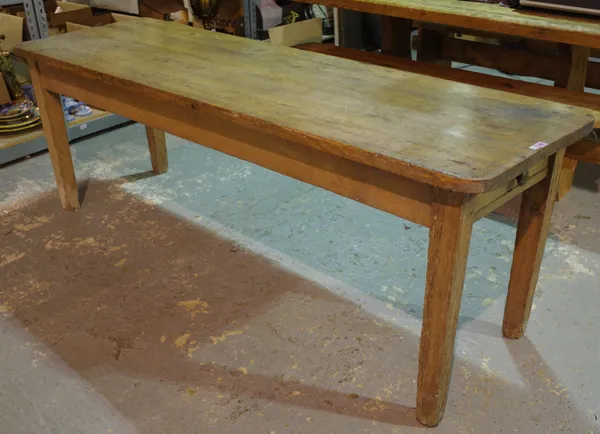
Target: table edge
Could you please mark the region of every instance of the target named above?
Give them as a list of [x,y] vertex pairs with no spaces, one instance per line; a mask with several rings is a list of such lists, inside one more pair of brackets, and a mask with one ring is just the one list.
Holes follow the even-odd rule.
[[[256,121],[260,121],[260,129],[266,129],[268,133],[294,141],[299,144],[367,166],[439,188],[460,193],[475,194],[484,193],[498,187],[522,174],[530,167],[538,162],[586,137],[593,129],[595,122],[594,116],[575,116],[579,119],[588,118],[587,122],[578,129],[554,143],[550,143],[512,167],[492,177],[480,177],[466,178],[418,166],[408,162],[341,142],[314,135],[298,130],[278,125],[274,123],[182,96],[66,62],[28,50],[24,46],[26,42],[14,48],[14,54],[28,61],[29,67],[45,65],[64,70],[69,73],[86,72],[108,80],[114,80],[118,82],[157,94],[176,96],[180,103],[204,107],[213,112],[219,112],[220,116],[244,127],[255,126]],[[100,107],[112,112],[111,107]],[[135,119],[131,119],[137,122],[144,123]]]

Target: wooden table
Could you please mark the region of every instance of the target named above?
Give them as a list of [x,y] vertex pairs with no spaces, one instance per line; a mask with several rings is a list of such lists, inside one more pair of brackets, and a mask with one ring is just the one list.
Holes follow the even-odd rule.
[[592,47],[600,47],[600,28],[598,24],[600,19],[586,18],[532,9],[512,9],[493,4],[482,3],[459,0],[324,0],[320,3],[329,6],[392,17],[395,17],[455,27],[491,32],[555,42]]
[[67,95],[146,124],[152,165],[156,174],[167,170],[165,131],[350,198],[430,228],[430,241],[418,378],[417,418],[432,427],[441,421],[447,397],[466,262],[473,223],[519,193],[524,193],[503,329],[506,336],[514,338],[522,336],[529,316],[553,207],[558,172],[567,146],[590,133],[594,118],[582,115],[571,107],[406,72],[367,65],[330,56],[286,48],[154,20],[135,20],[26,43],[16,49],[16,54],[28,59],[60,196],[65,209],[79,208],[77,189],[59,94]]
[[[322,5],[383,15],[383,50],[389,54],[407,57],[411,56],[411,44],[410,33],[414,25],[420,25],[417,59],[423,62],[456,61],[496,69],[519,75],[534,76],[555,81],[555,85],[582,93],[586,85],[600,89],[600,62],[589,62],[591,49],[600,49],[600,18],[585,17],[536,9],[513,9],[497,5],[459,0],[321,0]],[[555,50],[532,50],[521,47],[487,44],[445,36],[453,32],[472,34],[513,39],[522,38],[556,44]],[[577,161],[567,156],[561,175],[560,196],[564,196],[570,188]],[[589,154],[589,141],[572,154]],[[594,152],[596,156],[593,162],[600,165],[600,142]],[[597,105],[600,110],[600,95]]]

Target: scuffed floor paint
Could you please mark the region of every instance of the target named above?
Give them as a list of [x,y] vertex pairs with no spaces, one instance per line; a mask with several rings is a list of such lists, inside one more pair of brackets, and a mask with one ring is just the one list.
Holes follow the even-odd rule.
[[[428,230],[348,200],[173,137],[168,136],[170,172],[152,177],[143,126],[134,125],[73,145],[77,174],[86,197],[78,213],[63,213],[56,197],[48,156],[44,154],[0,169],[0,268],[0,428],[8,434],[66,433],[406,433],[423,431],[414,418],[418,348],[424,290]],[[440,433],[600,432],[599,364],[600,294],[600,201],[596,192],[578,188],[558,205],[526,337],[516,342],[502,339],[501,324],[515,231],[513,220],[497,216],[479,221],[475,227],[468,266],[450,396]],[[587,187],[600,177],[592,166]]]

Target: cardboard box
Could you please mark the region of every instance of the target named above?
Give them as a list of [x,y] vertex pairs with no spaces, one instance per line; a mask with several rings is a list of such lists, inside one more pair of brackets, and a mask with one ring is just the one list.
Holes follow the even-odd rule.
[[140,11],[139,12],[138,0],[89,0],[89,5],[93,7],[114,11],[128,13],[132,14],[139,15]]
[[11,51],[13,47],[23,41],[23,27],[24,19],[21,17],[0,13],[0,33],[4,38],[4,40],[0,41],[0,46],[3,51]]
[[[243,4],[242,0],[221,0],[218,8],[216,17],[212,19],[208,25],[208,29],[214,29],[239,36],[245,36],[244,28]],[[204,23],[195,17],[193,17],[193,27],[202,28],[206,28]]]
[[76,23],[70,22],[66,22],[66,28],[67,32],[72,32],[91,27],[103,26],[105,25],[128,20],[138,19],[137,17],[112,13],[94,16],[90,19],[82,20]]
[[298,22],[292,24],[284,25],[272,28],[268,31],[270,40],[272,44],[288,46],[292,46],[305,43],[322,43],[322,21],[317,18]]
[[69,22],[78,22],[90,19],[93,17],[92,9],[88,6],[62,1],[56,1],[56,8],[53,12],[48,14],[48,23],[51,28],[65,29],[67,20]]
[[139,5],[139,15],[142,17],[147,17],[162,20],[175,21],[187,24],[189,20],[188,17],[188,12],[181,0],[140,0]]
[[[48,0],[44,2],[44,6],[46,13],[49,27],[54,28],[60,28],[64,29],[66,21],[76,21],[82,19],[88,18],[93,16],[92,9],[88,6],[80,4],[63,1]],[[8,14],[20,17],[24,17],[24,9],[22,5],[6,7],[3,11]]]

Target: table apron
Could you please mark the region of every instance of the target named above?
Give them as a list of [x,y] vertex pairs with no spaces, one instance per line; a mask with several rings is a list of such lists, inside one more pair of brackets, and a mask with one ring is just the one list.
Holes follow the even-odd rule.
[[[152,128],[165,131],[174,135],[332,192],[429,228],[432,224],[432,204],[434,191],[437,187],[322,151],[315,147],[307,146],[289,138],[279,136],[260,129],[260,125],[243,125],[205,110],[200,112],[193,107],[179,103],[173,98],[166,98],[159,92],[140,92],[125,85],[99,81],[52,65],[41,67],[41,84],[47,90],[81,100],[101,109],[123,116]],[[479,219],[492,212],[516,195],[539,182],[547,176],[547,158],[520,175],[497,188],[482,194],[457,193],[475,201],[474,218]],[[519,182],[524,175],[527,179],[527,183]]]
[[[536,26],[535,23],[515,22],[496,20],[489,16],[460,15],[453,11],[446,12],[425,10],[416,5],[412,7],[396,7],[392,4],[376,4],[363,0],[322,0],[321,4],[325,6],[352,10],[361,12],[424,22],[441,25],[464,28],[532,39],[575,45],[584,45],[591,48],[600,48],[600,35],[592,34],[585,34],[574,25],[572,29],[545,27]],[[305,3],[309,3],[313,0],[296,0]]]
[[244,126],[205,112],[199,113],[189,106],[185,107],[151,92],[141,94],[128,88],[87,78],[52,66],[40,67],[42,86],[50,91],[72,97],[104,110],[115,113],[150,127],[162,130],[177,136],[321,188],[395,215],[423,226],[430,227],[432,186],[427,184],[327,153],[263,131],[253,125]]

